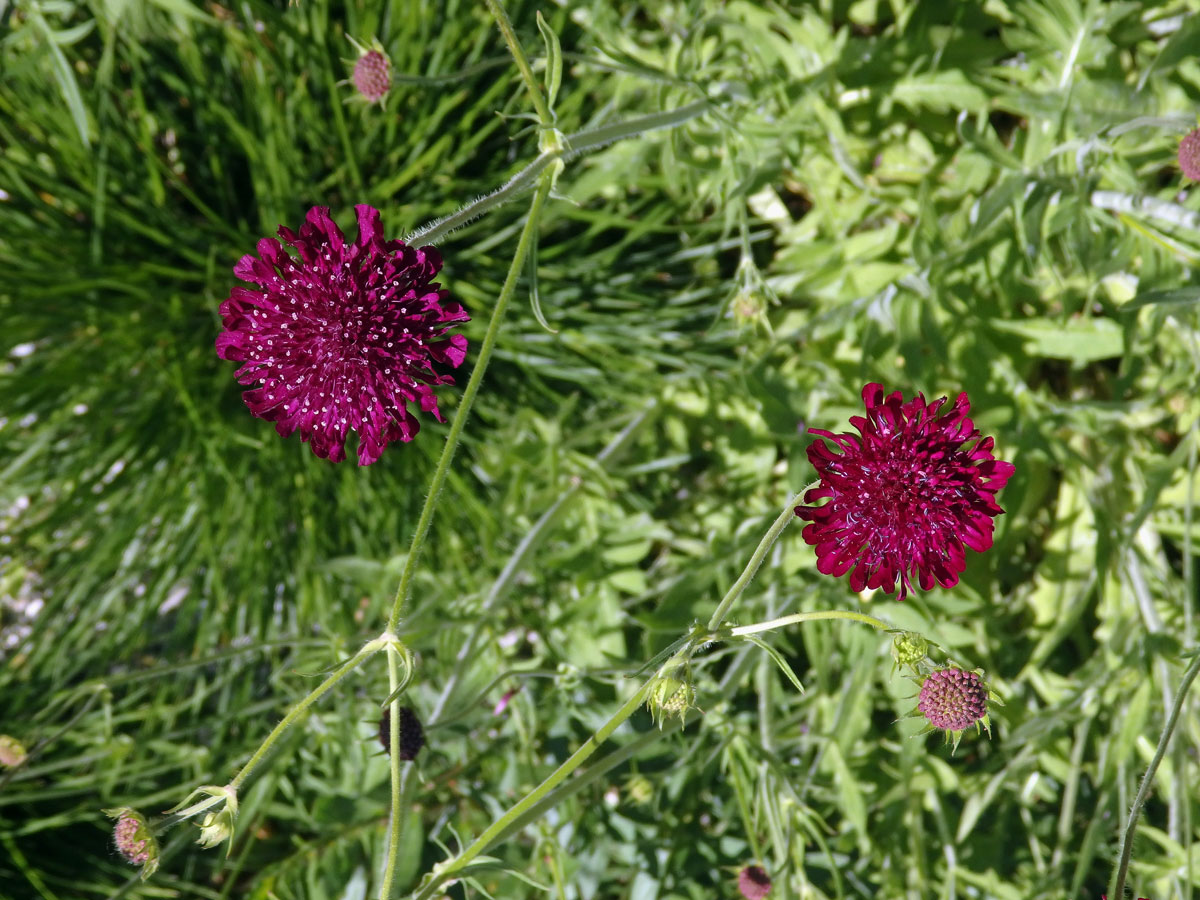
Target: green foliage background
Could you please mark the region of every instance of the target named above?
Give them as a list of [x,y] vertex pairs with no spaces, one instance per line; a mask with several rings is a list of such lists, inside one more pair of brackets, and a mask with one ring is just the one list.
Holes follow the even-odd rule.
[[[405,888],[549,772],[628,695],[630,674],[712,608],[791,493],[812,479],[799,423],[841,431],[866,381],[932,397],[968,390],[978,423],[1016,466],[991,552],[971,558],[961,585],[898,603],[820,576],[796,526],[788,529],[733,617],[743,624],[794,611],[860,607],[934,639],[956,663],[981,667],[1007,705],[993,713],[993,739],[967,737],[955,756],[904,720],[916,687],[893,673],[886,638],[851,623],[816,623],[767,637],[806,683],[800,695],[757,648],[713,647],[696,668],[700,722],[655,740],[648,714],[638,714],[612,744],[646,740],[640,753],[496,850],[505,868],[448,889],[451,896],[541,896],[573,898],[728,898],[737,868],[758,860],[774,874],[774,898],[1098,898],[1110,874],[1120,827],[1197,638],[1192,485],[1196,465],[1200,199],[1173,164],[1179,137],[1195,124],[1200,81],[1196,0],[762,4],[742,1],[510,4],[525,49],[541,59],[535,9],[560,33],[567,65],[556,111],[564,133],[724,95],[714,112],[679,128],[617,143],[569,164],[541,229],[535,282],[550,334],[525,302],[513,306],[438,511],[403,634],[421,661],[408,702],[427,715],[469,629],[485,635],[443,724],[431,731],[400,862]],[[170,832],[162,870],[143,886],[112,850],[102,807],[169,808],[200,782],[225,782],[318,673],[379,632],[445,428],[426,418],[420,437],[365,469],[327,464],[249,415],[213,344],[237,257],[317,203],[352,228],[354,203],[373,203],[397,236],[498,186],[538,152],[526,93],[483,5],[165,0],[0,0],[0,729],[35,749],[27,765],[0,777],[0,897],[360,898],[376,883],[387,814],[387,766],[373,736],[387,681],[380,658],[320,705],[246,794],[231,857],[193,847],[191,825]],[[1135,895],[1191,898],[1200,882],[1197,797],[1200,715],[1189,699],[1134,845]],[[516,202],[447,237],[443,283],[470,309],[476,348],[524,217]],[[398,82],[382,107],[345,103],[352,47],[343,35],[382,41]],[[509,589],[480,611],[505,563],[549,509]],[[628,427],[620,452],[599,456]],[[491,707],[519,687],[503,716]]]

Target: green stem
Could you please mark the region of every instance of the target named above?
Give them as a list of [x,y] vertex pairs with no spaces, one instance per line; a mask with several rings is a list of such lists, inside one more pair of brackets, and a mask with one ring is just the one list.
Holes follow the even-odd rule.
[[673,127],[705,113],[713,107],[708,101],[698,101],[680,108],[652,114],[582,132],[563,138],[561,149],[552,149],[542,153],[500,188],[470,203],[448,216],[433,221],[406,236],[405,241],[410,244],[435,244],[451,232],[489,211],[514,199],[533,187],[540,175],[559,160],[566,161],[588,151],[622,139],[654,130]]
[[292,725],[306,714],[313,704],[358,666],[363,661],[383,647],[393,635],[386,634],[368,642],[352,657],[340,666],[318,686],[289,711],[282,721],[278,724],[229,784],[229,787],[236,791],[264,759],[277,741]]
[[765,556],[784,529],[795,516],[794,508],[801,498],[803,491],[793,495],[761,541],[737,581],[732,585],[715,610],[707,625],[709,632],[715,632],[721,627],[731,608],[744,591],[760,567]]
[[1111,896],[1118,898],[1124,897],[1124,889],[1131,858],[1133,840],[1140,811],[1149,795],[1155,774],[1165,754],[1178,721],[1189,688],[1200,671],[1200,652],[1197,652],[1184,674],[1169,716],[1165,724],[1154,755],[1144,775],[1132,805],[1122,839],[1120,859]]
[[611,718],[585,741],[583,745],[537,787],[495,821],[469,846],[454,858],[436,867],[415,895],[413,900],[426,900],[438,893],[440,886],[453,877],[491,845],[507,828],[567,778],[597,750],[599,746],[645,702],[658,677],[657,673],[640,686]]
[[489,10],[493,15],[523,79],[541,123],[545,127],[552,127],[553,118],[545,99],[542,95],[530,65],[520,45],[508,16],[498,0],[485,0]]
[[850,611],[833,610],[792,614],[760,623],[730,628],[728,634],[735,637],[755,634],[809,621],[837,619],[843,619],[861,622],[886,631],[894,627],[886,622],[864,614]]
[[388,626],[388,632],[396,632],[404,605],[407,601],[418,558],[429,529],[438,497],[449,471],[456,448],[495,345],[504,313],[513,294],[534,234],[539,225],[542,208],[551,188],[551,178],[547,175],[542,180],[535,195],[511,265],[497,301],[475,365],[467,384],[438,462],[413,538],[394,600]]
[[[395,696],[390,705],[389,718],[389,756],[391,780],[391,818],[385,868],[380,894],[380,900],[390,900],[399,848],[404,807],[402,803],[402,779],[400,753],[400,696]],[[397,654],[389,649],[388,659],[389,693],[396,694],[399,684],[399,670]]]

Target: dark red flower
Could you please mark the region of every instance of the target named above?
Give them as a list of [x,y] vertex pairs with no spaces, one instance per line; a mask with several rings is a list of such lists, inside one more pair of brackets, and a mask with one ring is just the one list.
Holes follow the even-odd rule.
[[1182,138],[1178,148],[1178,164],[1183,174],[1192,181],[1200,181],[1200,127],[1190,132]]
[[849,419],[860,435],[809,428],[809,432],[829,439],[843,451],[835,454],[823,439],[810,445],[807,456],[821,478],[819,484],[804,494],[806,504],[829,497],[823,506],[796,506],[795,514],[811,523],[803,529],[804,540],[815,547],[820,572],[840,577],[849,571],[851,587],[857,592],[869,588],[892,593],[898,580],[900,601],[914,588],[910,579],[916,579],[922,589],[954,586],[965,567],[964,545],[980,553],[992,546],[993,518],[1003,513],[994,496],[1014,473],[1013,464],[993,458],[994,438],[982,437],[968,416],[969,403],[965,392],[943,413],[944,397],[928,404],[921,393],[905,404],[899,391],[885,397],[881,385],[867,384],[862,393],[868,415]]
[[738,886],[740,894],[747,900],[761,900],[769,894],[772,882],[768,874],[760,865],[750,865],[740,870],[738,877]]
[[282,225],[277,234],[300,252],[298,260],[271,237],[258,241],[258,255],[245,255],[234,268],[235,275],[261,289],[234,287],[220,308],[225,329],[215,342],[219,357],[244,363],[235,374],[241,385],[261,385],[242,394],[253,415],[276,423],[276,431],[285,437],[298,430],[317,456],[336,462],[345,458],[345,441],[350,431],[357,432],[359,465],[375,462],[389,442],[413,440],[420,424],[407,408],[410,401],[443,422],[432,385],[453,383],[452,377],[434,373],[433,361],[457,368],[466,356],[466,337],[445,334],[452,324],[469,320],[468,314],[432,281],[443,263],[434,247],[412,248],[398,240],[384,241],[377,209],[358,205],[358,239],[349,245],[324,206],[311,208],[298,235]]

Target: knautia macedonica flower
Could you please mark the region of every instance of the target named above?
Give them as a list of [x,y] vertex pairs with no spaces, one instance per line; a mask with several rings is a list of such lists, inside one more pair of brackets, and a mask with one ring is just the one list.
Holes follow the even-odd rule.
[[1200,181],[1200,127],[1186,134],[1179,144],[1178,153],[1178,164],[1183,174],[1192,181]]
[[[351,100],[360,98],[368,103],[381,102],[391,88],[390,61],[378,39],[372,39],[369,46],[365,46],[350,35],[346,36],[358,52],[357,59],[353,61],[353,68],[350,81],[357,91],[358,97]],[[347,65],[352,61],[346,60]]]
[[738,886],[740,894],[747,900],[761,900],[769,894],[772,884],[771,880],[765,869],[757,865],[750,865],[740,870],[738,877]]
[[354,85],[363,98],[371,102],[382,100],[390,88],[389,60],[384,54],[376,50],[371,50],[359,57],[355,64],[352,77]]
[[842,452],[836,453],[821,439],[809,446],[807,455],[821,480],[803,496],[806,504],[829,498],[823,506],[796,506],[795,514],[810,523],[803,529],[803,540],[815,547],[818,571],[838,577],[849,572],[852,590],[879,589],[891,594],[899,580],[899,600],[906,598],[916,580],[922,589],[954,586],[965,567],[964,546],[981,553],[992,545],[993,518],[1003,513],[994,496],[1014,473],[1013,464],[993,458],[994,438],[982,436],[968,416],[969,403],[965,392],[944,412],[945,397],[928,404],[921,393],[905,404],[899,391],[886,396],[880,384],[870,383],[862,391],[867,416],[850,418],[859,435],[809,428],[809,432],[830,440]]
[[378,211],[367,205],[358,205],[358,239],[349,244],[325,207],[312,207],[298,235],[282,225],[277,234],[300,253],[297,259],[270,237],[258,241],[258,255],[245,255],[233,270],[238,277],[259,286],[255,289],[236,286],[220,307],[225,329],[215,342],[219,357],[243,363],[235,375],[241,384],[258,386],[242,394],[253,415],[276,423],[276,431],[285,438],[297,430],[318,457],[337,462],[345,458],[345,442],[350,431],[357,432],[359,465],[374,463],[391,441],[411,441],[420,427],[407,405],[413,403],[443,422],[432,386],[454,382],[450,376],[436,374],[434,362],[457,368],[466,356],[467,338],[446,331],[470,317],[434,280],[443,262],[434,247],[413,248],[398,240],[384,240]]
[[129,864],[142,866],[141,877],[145,881],[158,867],[159,851],[157,843],[144,818],[141,814],[129,807],[121,807],[114,809],[104,810],[105,814],[117,820],[113,832],[114,844],[121,855]]

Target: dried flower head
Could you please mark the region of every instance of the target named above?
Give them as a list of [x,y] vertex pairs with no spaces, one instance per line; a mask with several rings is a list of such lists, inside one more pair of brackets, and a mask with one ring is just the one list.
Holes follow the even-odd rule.
[[[401,760],[413,761],[425,744],[424,731],[417,714],[409,707],[403,705],[400,709],[399,724],[399,755]],[[390,707],[385,707],[379,725],[379,739],[386,752],[390,752]]]
[[390,63],[387,57],[378,50],[373,49],[361,54],[354,66],[352,80],[360,95],[369,102],[381,101],[390,89]]
[[253,415],[276,423],[276,432],[285,437],[298,430],[317,456],[337,462],[345,458],[345,442],[350,431],[358,433],[358,464],[373,464],[391,441],[411,441],[420,427],[407,405],[413,403],[443,422],[432,386],[454,382],[450,376],[435,373],[434,362],[457,368],[466,356],[466,337],[445,334],[453,324],[468,321],[468,314],[432,281],[442,266],[441,256],[432,247],[417,249],[383,237],[378,210],[366,205],[358,205],[358,238],[349,245],[324,206],[311,208],[298,235],[282,225],[277,233],[300,253],[296,259],[271,237],[258,241],[258,255],[245,255],[233,270],[238,277],[259,286],[257,290],[236,286],[220,307],[225,329],[215,342],[219,357],[243,363],[235,375],[243,385],[259,385],[242,395]]
[[761,900],[769,894],[772,882],[765,869],[757,865],[751,865],[743,868],[738,874],[738,889],[742,896],[748,900]]
[[818,485],[804,493],[807,504],[828,497],[823,506],[797,506],[794,513],[810,523],[803,530],[804,541],[815,547],[820,572],[840,577],[849,571],[852,590],[879,589],[891,594],[898,580],[900,601],[914,588],[910,579],[916,579],[922,589],[954,586],[965,567],[965,546],[980,553],[992,546],[993,518],[1003,513],[994,496],[1015,472],[1011,463],[993,458],[994,438],[982,436],[968,416],[969,403],[965,392],[943,413],[944,397],[928,404],[921,393],[905,404],[899,391],[885,397],[882,386],[872,383],[863,388],[866,416],[849,419],[860,435],[809,428],[808,432],[827,438],[843,451],[837,454],[821,439],[809,446],[807,456],[821,478]]
[[159,851],[157,843],[144,818],[141,814],[129,807],[121,807],[114,809],[104,810],[105,814],[117,820],[113,832],[113,840],[117,850],[128,863],[142,866],[141,877],[145,881],[158,867]]
[[1180,142],[1178,150],[1178,164],[1184,176],[1193,181],[1200,181],[1200,127],[1186,134]]

